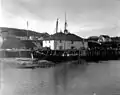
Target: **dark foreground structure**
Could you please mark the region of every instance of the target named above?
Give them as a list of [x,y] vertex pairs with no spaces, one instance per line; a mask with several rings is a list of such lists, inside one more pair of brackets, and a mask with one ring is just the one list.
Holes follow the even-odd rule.
[[88,42],[88,44],[89,48],[86,48],[85,50],[85,48],[77,50],[73,49],[69,50],[48,50],[50,49],[46,50],[37,50],[33,52],[34,57],[40,59],[44,59],[50,61],[56,62],[63,61],[79,60],[81,60],[82,59],[88,61],[93,61],[108,60],[118,60],[120,57],[120,43],[118,42],[108,42],[100,43],[92,42]]
[[88,61],[93,61],[108,60],[116,60],[120,58],[120,49],[86,49],[82,50],[72,50],[60,51],[50,50],[46,51],[48,50],[40,51],[42,50],[38,51],[34,51],[33,54],[33,56],[36,58],[50,61],[57,62],[65,61],[78,60],[82,59]]
[[45,60],[55,62],[60,62],[76,60],[82,60],[82,59],[86,61],[93,61],[110,60],[118,60],[120,57],[120,49],[119,45],[120,45],[119,43],[112,42],[108,43],[103,43],[101,44],[91,43],[91,42],[87,44],[89,44],[89,48],[86,49],[84,48],[78,50],[74,49],[66,50],[55,50],[45,49],[29,50],[28,51],[24,50],[19,51],[15,50],[17,51],[11,50],[4,50],[0,51],[0,57],[6,58],[10,58],[10,57],[14,58],[18,57],[17,58],[21,57],[19,58],[36,58],[38,60]]
[[0,56],[0,57],[7,58],[31,58],[31,56],[32,54],[34,59],[35,58],[39,60],[45,60],[55,62],[60,62],[67,61],[78,60],[82,59],[88,61],[93,61],[108,60],[118,60],[120,57],[120,49],[117,48],[113,49],[109,48],[109,49],[100,48],[102,49],[95,48],[94,49],[90,49],[74,50],[63,50],[65,51],[61,50],[44,50],[28,51],[18,51],[20,52],[16,51],[1,51]]

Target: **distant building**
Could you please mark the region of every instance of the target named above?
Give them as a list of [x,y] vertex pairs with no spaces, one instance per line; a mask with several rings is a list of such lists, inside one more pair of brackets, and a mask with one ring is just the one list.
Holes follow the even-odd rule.
[[89,36],[87,40],[90,41],[92,41],[95,42],[93,41],[97,42],[99,38],[98,36],[90,36],[90,38]]
[[3,40],[7,40],[6,39],[8,36],[8,31],[1,31],[1,38],[2,36]]
[[98,41],[99,37],[97,36],[91,36],[86,39],[88,43],[88,48],[96,48],[100,47],[100,43]]
[[87,42],[88,40],[88,47],[91,48],[101,48],[99,47],[103,46],[103,44],[109,46],[107,45],[108,43],[111,44],[112,40],[108,35],[101,35],[99,36],[92,36],[88,37]]
[[43,41],[43,47],[48,47],[53,50],[59,50],[74,49],[78,49],[84,47],[88,48],[87,47],[87,43],[84,42],[82,38],[74,34],[69,33],[65,34],[66,33],[58,32],[60,33],[56,33],[47,38],[46,37]]
[[87,48],[87,42],[83,39],[80,37],[74,34],[68,32],[67,27],[68,26],[66,18],[66,13],[65,16],[65,20],[64,29],[64,33],[62,32],[58,32],[58,20],[57,18],[56,25],[56,33],[50,36],[43,39],[43,47],[45,47],[49,48],[53,50],[62,50],[75,49],[79,49],[85,47],[83,48]]
[[98,41],[99,42],[111,42],[113,40],[107,35],[100,35]]
[[29,36],[29,40],[38,40],[38,37],[36,36]]
[[120,42],[120,37],[111,37],[112,41],[115,42]]
[[26,36],[14,36],[17,38],[21,40],[28,40],[28,37]]
[[111,42],[113,40],[107,35],[100,35],[99,37],[97,36],[90,36],[87,40],[89,41],[102,43],[100,42]]
[[43,37],[39,37],[38,40],[43,40]]

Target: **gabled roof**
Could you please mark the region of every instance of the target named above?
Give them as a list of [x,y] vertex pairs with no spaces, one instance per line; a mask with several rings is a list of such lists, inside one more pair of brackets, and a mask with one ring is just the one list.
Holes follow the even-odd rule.
[[61,40],[74,41],[80,41],[84,40],[80,37],[74,34],[69,33],[67,34],[60,32],[58,33],[56,33],[47,38],[43,39],[46,40]]
[[99,35],[105,38],[111,38],[107,35]]
[[90,38],[89,36],[87,40],[90,41],[98,41],[99,37],[97,36],[90,36]]

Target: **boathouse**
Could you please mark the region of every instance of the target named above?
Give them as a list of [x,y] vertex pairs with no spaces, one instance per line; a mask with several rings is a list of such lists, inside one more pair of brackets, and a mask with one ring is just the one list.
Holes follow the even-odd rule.
[[97,36],[91,36],[87,38],[87,41],[91,41],[98,42],[99,37]]

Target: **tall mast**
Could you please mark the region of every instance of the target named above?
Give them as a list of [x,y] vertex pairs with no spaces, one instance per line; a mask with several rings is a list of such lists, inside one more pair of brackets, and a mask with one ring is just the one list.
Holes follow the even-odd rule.
[[58,31],[58,19],[57,17],[56,26],[56,34]]
[[[68,33],[67,28],[67,24],[66,15],[66,11],[65,13],[65,20],[64,29],[64,33],[67,34]],[[64,46],[64,51],[66,48],[66,35],[65,37]]]
[[66,15],[66,11],[65,14],[65,25],[64,29],[65,31],[67,26]]
[[[58,33],[58,19],[57,17],[56,26],[56,33]],[[54,43],[55,50],[55,54],[56,54],[57,44],[56,39],[55,41],[55,45]]]
[[27,36],[29,39],[28,34],[28,28],[29,24],[27,20]]
[[27,22],[27,29],[28,31],[28,26],[29,24],[27,20]]
[[67,24],[66,15],[66,11],[65,13],[65,24],[64,29],[64,33],[67,33],[68,32],[67,28]]

